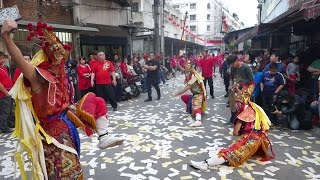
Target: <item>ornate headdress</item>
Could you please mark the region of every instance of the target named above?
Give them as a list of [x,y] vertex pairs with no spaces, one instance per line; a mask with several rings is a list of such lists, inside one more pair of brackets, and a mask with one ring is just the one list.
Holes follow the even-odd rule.
[[185,69],[188,68],[191,70],[193,70],[193,63],[189,60],[187,60],[184,66]]
[[36,26],[34,27],[30,22],[27,26],[28,31],[29,29],[29,34],[27,38],[28,41],[30,41],[34,38],[38,39],[39,42],[37,43],[42,49],[45,53],[46,54],[50,64],[60,64],[62,60],[67,60],[70,54],[71,50],[71,46],[68,44],[63,44],[55,34],[53,31],[55,29],[51,26],[48,26],[46,23],[38,22]]

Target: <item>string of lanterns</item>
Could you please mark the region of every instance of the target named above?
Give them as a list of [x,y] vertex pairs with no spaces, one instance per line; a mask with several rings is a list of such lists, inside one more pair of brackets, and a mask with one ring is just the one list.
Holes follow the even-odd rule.
[[175,21],[173,17],[171,16],[169,16],[168,19],[170,22],[178,28],[180,27],[180,29],[184,30],[185,33],[190,35],[201,41],[205,41],[204,39],[198,36],[193,33],[187,28],[185,27],[181,24],[181,25]]

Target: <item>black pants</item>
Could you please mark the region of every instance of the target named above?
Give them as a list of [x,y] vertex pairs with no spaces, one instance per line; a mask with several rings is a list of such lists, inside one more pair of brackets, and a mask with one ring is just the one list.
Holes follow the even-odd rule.
[[0,98],[0,130],[9,130],[9,128],[13,128],[14,126],[13,109],[13,101],[11,97],[9,96],[5,96],[7,97]]
[[228,77],[224,77],[224,80],[225,90],[228,94],[229,89],[230,79]]
[[159,98],[161,97],[159,85],[160,78],[158,77],[147,77],[146,80],[146,84],[148,95],[148,99],[152,99],[152,93],[151,86],[154,86],[155,90],[156,89],[158,97]]
[[214,96],[214,95],[213,81],[212,77],[208,77],[210,78],[204,78],[204,85],[206,89],[207,80],[208,82],[208,83],[210,90],[210,94],[213,98]]
[[122,83],[119,82],[118,81],[116,86],[113,86],[115,95],[117,101],[121,101],[122,97]]
[[96,84],[95,88],[96,94],[99,97],[103,98],[106,102],[108,101],[111,105],[113,108],[117,108],[117,103],[113,87],[111,84]]
[[81,98],[88,93],[91,92],[91,88],[89,88],[85,90],[80,90],[80,92]]

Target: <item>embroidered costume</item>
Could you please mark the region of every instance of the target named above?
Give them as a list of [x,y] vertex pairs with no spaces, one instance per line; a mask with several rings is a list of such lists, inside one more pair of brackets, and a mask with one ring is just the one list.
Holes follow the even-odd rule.
[[182,95],[181,98],[186,104],[187,106],[187,112],[188,112],[194,116],[198,113],[201,114],[205,112],[206,108],[205,94],[205,90],[203,88],[203,79],[200,74],[199,74],[194,70],[188,74],[185,81],[186,81],[187,86],[191,86],[190,90],[192,94],[193,95]]
[[268,152],[269,146],[272,150],[271,144],[265,132],[269,130],[270,121],[268,117],[262,108],[256,104],[250,101],[250,98],[254,88],[254,84],[247,86],[243,86],[241,90],[236,92],[235,95],[237,112],[239,112],[235,121],[235,125],[238,121],[242,121],[242,124],[240,130],[241,137],[227,148],[222,149],[218,154],[219,157],[223,157],[230,165],[234,166],[238,166],[242,164],[251,157],[255,155],[261,156],[265,160],[270,159]]
[[[240,131],[241,137],[233,143],[227,148],[221,149],[219,153],[215,156],[206,160],[205,162],[199,162],[191,161],[190,164],[194,167],[201,170],[207,170],[211,166],[218,165],[226,162],[230,165],[236,167],[242,164],[246,161],[253,156],[260,156],[262,161],[269,160],[273,158],[274,156],[270,141],[267,136],[265,132],[269,130],[269,127],[271,123],[268,117],[262,108],[254,103],[250,101],[250,99],[253,89],[253,85],[248,86],[244,86],[241,90],[236,92],[236,100],[239,114],[237,116],[236,121],[242,121]],[[270,147],[273,157],[269,156],[268,151]]]
[[197,71],[193,69],[192,64],[189,60],[185,66],[186,78],[185,80],[186,86],[183,90],[177,93],[176,96],[182,94],[188,90],[192,91],[192,95],[182,95],[181,98],[186,104],[187,106],[187,112],[191,113],[193,117],[195,117],[196,121],[189,126],[197,127],[195,126],[201,126],[201,114],[206,111],[206,93],[205,88],[203,84],[203,79],[204,79]]

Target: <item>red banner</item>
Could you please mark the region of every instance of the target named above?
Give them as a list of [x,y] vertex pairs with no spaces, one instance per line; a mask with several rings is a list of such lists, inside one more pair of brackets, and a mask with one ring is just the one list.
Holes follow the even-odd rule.
[[316,4],[307,8],[304,13],[304,17],[306,20],[315,19],[320,16],[320,3],[319,3],[317,4]]

